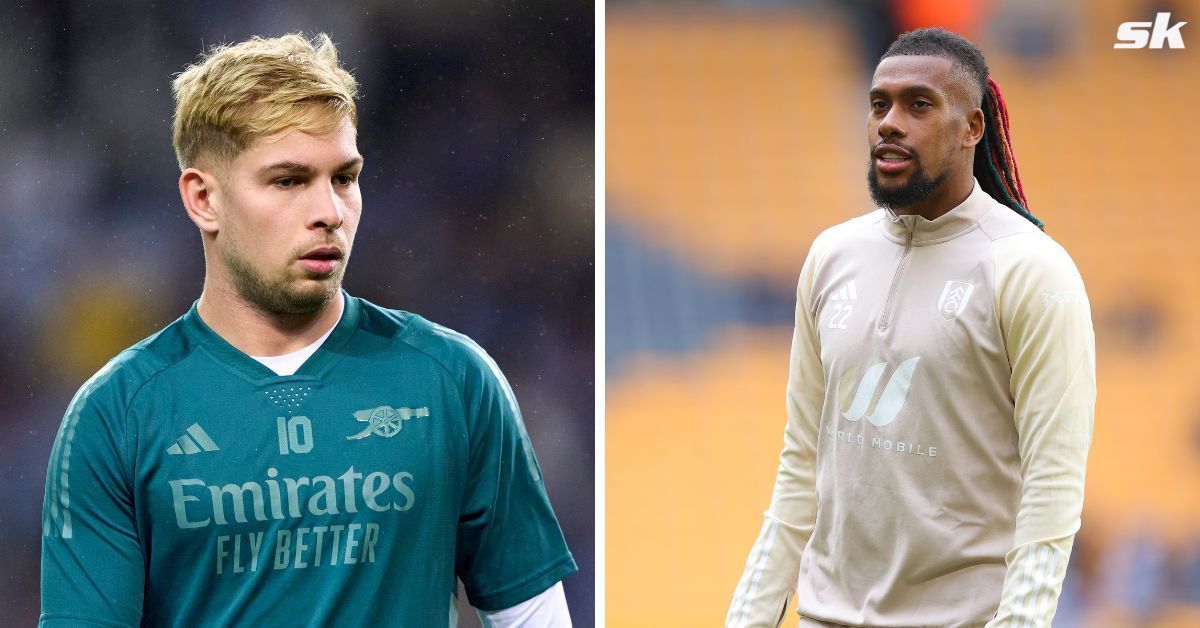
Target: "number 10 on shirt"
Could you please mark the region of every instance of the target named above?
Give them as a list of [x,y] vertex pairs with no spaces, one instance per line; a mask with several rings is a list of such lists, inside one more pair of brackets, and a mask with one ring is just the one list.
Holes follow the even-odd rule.
[[308,453],[313,448],[311,422],[307,416],[295,416],[290,418],[284,417],[277,417],[277,431],[280,455],[285,455],[292,453]]

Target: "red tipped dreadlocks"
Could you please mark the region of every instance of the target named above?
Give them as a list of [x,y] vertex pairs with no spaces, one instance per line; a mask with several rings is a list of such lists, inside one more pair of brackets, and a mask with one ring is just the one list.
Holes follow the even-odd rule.
[[1044,228],[1044,224],[1030,213],[1013,151],[1007,108],[999,86],[989,75],[987,79],[987,90],[982,101],[985,120],[985,132],[983,140],[977,145],[974,173],[984,191],[1034,223],[1040,228]]

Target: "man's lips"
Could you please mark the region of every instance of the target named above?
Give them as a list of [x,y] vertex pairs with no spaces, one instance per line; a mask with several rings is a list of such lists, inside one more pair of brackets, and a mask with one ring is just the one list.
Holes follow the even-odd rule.
[[299,258],[300,264],[307,270],[315,274],[322,275],[330,275],[344,256],[342,250],[334,245],[312,249]]
[[908,167],[912,161],[912,153],[908,150],[899,146],[891,144],[880,144],[875,147],[872,152],[875,167],[880,171],[884,173],[891,174],[899,173]]
[[301,256],[301,259],[341,259],[343,256],[342,250],[336,246],[323,246],[311,250]]

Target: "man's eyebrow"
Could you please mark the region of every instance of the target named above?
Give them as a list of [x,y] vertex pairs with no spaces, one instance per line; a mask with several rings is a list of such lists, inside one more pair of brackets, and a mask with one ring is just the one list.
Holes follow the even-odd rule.
[[[310,175],[315,173],[315,169],[308,165],[288,160],[274,163],[263,167],[260,171],[264,173],[279,171],[289,173]],[[363,156],[356,156],[339,165],[334,170],[340,172],[363,164]]]
[[313,172],[313,169],[307,165],[292,161],[281,161],[263,167],[260,171],[265,173],[267,172],[280,171],[298,174],[308,174]]
[[[940,91],[932,86],[925,84],[912,84],[904,87],[900,90],[898,95],[901,97],[907,97],[930,94],[940,95]],[[869,96],[887,96],[890,92],[876,86],[869,91]]]
[[361,166],[365,159],[360,155],[352,158],[343,163],[336,168],[336,171],[341,171],[348,170],[352,168],[357,166]]

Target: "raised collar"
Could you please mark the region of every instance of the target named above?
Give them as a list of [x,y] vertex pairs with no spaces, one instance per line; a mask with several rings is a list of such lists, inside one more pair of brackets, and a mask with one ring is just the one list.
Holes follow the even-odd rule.
[[896,216],[889,208],[884,208],[884,219],[880,221],[884,235],[889,239],[900,244],[907,244],[910,240],[913,246],[934,244],[952,239],[967,233],[977,227],[994,202],[989,195],[982,190],[977,180],[974,180],[973,190],[963,202],[938,218],[931,220],[915,215]]

